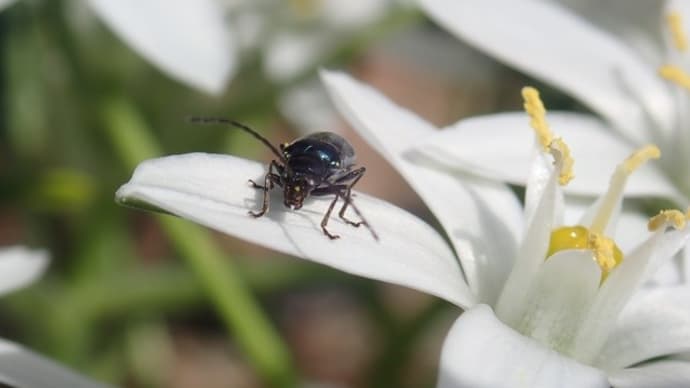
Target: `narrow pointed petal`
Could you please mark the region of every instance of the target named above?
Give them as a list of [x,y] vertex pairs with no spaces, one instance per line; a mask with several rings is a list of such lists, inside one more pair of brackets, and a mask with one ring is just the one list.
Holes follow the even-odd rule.
[[[690,244],[690,228],[687,227],[681,230],[671,230],[663,234],[659,239],[659,243],[657,248],[649,263],[645,269],[644,280],[649,279],[656,275],[660,268],[667,265],[680,250],[686,247]],[[688,270],[683,268],[679,268],[679,271]],[[678,265],[685,265],[682,262]]]
[[0,339],[0,382],[11,386],[20,387],[43,388],[63,387],[84,388],[104,388],[108,386],[76,373],[54,362],[4,339]]
[[234,44],[226,27],[222,8],[214,0],[152,0],[143,2],[135,0],[88,0],[94,10],[111,29],[137,52],[149,61],[175,79],[209,93],[219,94],[234,71],[235,63]]
[[440,375],[437,387],[442,388],[470,387],[477,388],[504,388],[591,387],[609,387],[606,377],[601,371],[579,363],[541,345],[535,341],[516,332],[498,320],[487,305],[478,305],[460,316],[451,329],[444,343],[441,356]]
[[[524,185],[530,170],[531,153],[534,140],[527,115],[521,111],[476,117],[463,120],[443,130],[433,134],[417,148],[425,156],[450,167],[470,171],[488,178]],[[567,193],[594,196],[600,195],[607,186],[610,175],[619,163],[630,155],[636,148],[615,135],[605,124],[589,115],[563,112],[548,111],[547,119],[556,136],[563,138],[570,148],[574,161],[575,179],[563,188]],[[656,196],[675,198],[679,195],[676,188],[655,164],[650,163],[643,166],[630,177],[626,189],[626,195],[635,197]]]
[[[356,228],[345,224],[337,215],[338,206],[328,224],[329,231],[342,237],[334,242],[322,233],[320,224],[331,198],[309,198],[302,209],[291,211],[282,206],[282,193],[274,189],[269,214],[255,219],[246,213],[261,206],[262,193],[247,185],[247,179],[261,181],[266,167],[259,163],[226,155],[195,153],[149,160],[138,166],[130,181],[118,190],[116,197],[120,203],[134,205],[141,203],[156,207],[222,232],[292,255],[304,258],[355,274],[406,286],[443,298],[464,308],[474,304],[475,300],[464,282],[460,268],[452,252],[440,235],[424,222],[404,211],[385,202],[357,193],[354,202],[381,238],[376,241],[365,227]],[[348,211],[347,216],[356,220],[356,216]]]
[[685,285],[680,287],[668,287],[646,290],[636,295],[621,313],[614,331],[600,354],[597,364],[606,369],[618,369],[656,358],[684,352],[690,352],[690,287]]
[[577,359],[587,362],[592,362],[597,356],[613,329],[613,325],[621,311],[645,279],[647,271],[653,257],[657,254],[656,249],[661,246],[660,241],[663,236],[663,232],[657,232],[632,252],[625,255],[624,260],[611,272],[603,283],[592,306],[583,323],[575,341],[573,353]]
[[430,17],[455,35],[492,56],[529,74],[563,89],[609,120],[629,138],[637,142],[645,143],[651,140],[647,130],[645,111],[663,128],[672,127],[673,102],[662,80],[658,77],[654,68],[645,62],[623,42],[607,32],[597,28],[565,8],[551,2],[538,1],[512,2],[471,2],[447,0],[417,0]]
[[642,366],[615,371],[610,373],[609,381],[614,388],[647,388],[651,387],[658,388],[677,388],[690,386],[690,362],[676,361],[657,361]]
[[[519,249],[512,269],[504,285],[496,306],[496,314],[503,321],[512,326],[516,325],[521,316],[523,316],[527,305],[528,296],[524,291],[530,288],[546,258],[551,232],[554,226],[554,220],[561,195],[558,186],[558,172],[552,169],[551,173],[541,193],[541,197],[533,200],[539,205],[533,206],[534,210],[529,219],[525,236]],[[527,191],[531,191],[528,186]]]
[[[484,303],[493,303],[498,295],[499,289],[512,265],[513,254],[522,229],[522,211],[516,197],[508,187],[502,184],[466,176],[455,172],[426,167],[422,161],[414,161],[406,158],[405,153],[409,148],[423,141],[436,131],[433,126],[414,114],[396,105],[374,89],[357,81],[342,73],[327,71],[321,71],[321,77],[337,109],[369,144],[390,162],[420,196],[442,224],[455,248],[470,286]],[[490,244],[486,239],[487,235],[495,236]]]
[[47,252],[40,250],[31,250],[24,247],[6,247],[0,249],[0,295],[7,293],[26,286],[32,283],[43,274],[48,264],[49,260]]

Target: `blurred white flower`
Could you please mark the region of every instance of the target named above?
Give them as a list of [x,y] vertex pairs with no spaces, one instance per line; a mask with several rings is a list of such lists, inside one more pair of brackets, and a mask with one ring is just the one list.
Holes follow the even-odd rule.
[[[435,131],[435,127],[395,105],[375,91],[340,73],[322,72],[322,78],[336,106],[359,133],[393,165],[425,201],[444,228],[457,256],[436,231],[413,215],[384,202],[359,193],[355,200],[381,238],[376,242],[365,229],[350,226],[333,217],[329,229],[343,237],[335,242],[327,238],[318,227],[329,199],[313,199],[298,211],[279,210],[277,197],[269,214],[256,220],[246,214],[260,202],[260,192],[246,185],[247,178],[258,179],[266,172],[263,164],[230,156],[195,153],[144,161],[116,194],[118,202],[128,205],[152,206],[258,244],[359,275],[403,285],[441,297],[467,310],[452,330],[444,348],[440,385],[481,387],[631,386],[632,377],[662,368],[684,383],[690,382],[688,361],[658,361],[662,357],[690,349],[690,307],[687,303],[690,287],[659,288],[644,296],[632,296],[642,282],[683,245],[690,233],[682,213],[672,211],[654,220],[654,232],[623,256],[612,238],[627,176],[655,154],[656,147],[643,148],[619,165],[604,195],[585,212],[577,226],[562,224],[563,200],[558,181],[567,177],[569,169],[566,148],[560,141],[539,141],[531,167],[524,211],[507,185],[459,173],[426,167],[405,158],[404,154]],[[648,367],[627,368],[648,361]],[[666,223],[678,228],[667,232]],[[543,135],[549,130],[537,125]]]
[[314,66],[343,42],[366,27],[380,20],[400,0],[357,0],[349,1],[327,0],[291,0],[287,1],[269,0],[224,0],[234,28],[242,40],[244,48],[257,49],[262,53],[262,63],[267,76],[277,82],[285,82]]
[[328,59],[364,29],[382,20],[388,12],[400,5],[400,0],[356,0],[350,1],[328,0],[225,0],[233,27],[245,51],[255,50],[259,53],[264,73],[269,79],[278,84],[291,84],[282,88],[278,101],[278,107],[287,120],[305,134],[335,127],[337,115],[324,97],[326,93],[314,73],[300,82],[292,83],[295,78],[304,76],[324,60]]
[[175,79],[206,92],[220,95],[235,69],[236,63],[236,55],[233,37],[226,26],[224,9],[214,0],[149,0],[144,2],[135,0],[87,0],[93,9],[113,31],[143,57]]
[[[80,388],[95,387],[105,387],[105,385],[79,375],[19,345],[0,338],[0,383],[18,387],[46,388],[59,387],[76,387]],[[0,294],[6,294],[28,285],[41,276],[47,267],[49,261],[47,252],[40,250],[30,250],[23,247],[16,246],[0,248]]]
[[[92,9],[108,27],[142,57],[174,79],[205,92],[219,95],[235,71],[236,61],[235,43],[226,25],[224,11],[217,0],[150,0],[142,2],[135,0],[80,0],[88,3]],[[0,0],[0,10],[14,1]]]

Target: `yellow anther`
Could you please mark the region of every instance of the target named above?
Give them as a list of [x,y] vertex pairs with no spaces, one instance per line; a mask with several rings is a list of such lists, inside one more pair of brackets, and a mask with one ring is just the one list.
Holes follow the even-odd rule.
[[622,252],[618,247],[613,240],[601,234],[593,232],[582,226],[568,226],[555,229],[552,233],[547,254],[547,258],[560,251],[571,249],[587,249],[592,251],[593,257],[601,269],[601,282],[604,281],[612,269],[622,262],[623,258]]
[[686,89],[690,90],[690,75],[681,68],[677,66],[673,65],[664,65],[659,68],[659,75],[668,80]]
[[617,252],[620,256],[620,260],[622,260],[622,254],[613,240],[600,234],[594,233],[589,233],[589,245],[593,252],[595,259],[602,270],[602,274],[610,272],[618,263],[615,257]]
[[672,12],[667,15],[666,19],[675,47],[680,51],[687,51],[688,47],[688,40],[684,30],[683,20],[681,14],[677,12]]
[[556,161],[556,166],[560,169],[559,180],[560,185],[565,185],[571,181],[574,177],[573,168],[574,161],[570,153],[569,147],[567,145],[561,138],[554,138],[550,145],[550,150]]
[[565,142],[560,138],[554,138],[553,134],[546,120],[546,110],[539,96],[539,92],[534,87],[523,87],[521,92],[524,102],[524,108],[530,117],[530,125],[534,129],[540,143],[545,151],[549,151],[554,158],[554,163],[559,170],[559,184],[565,185],[574,178],[573,169],[574,160],[572,159],[569,148]]
[[655,231],[663,227],[667,226],[671,226],[677,230],[683,229],[686,225],[689,218],[690,220],[690,208],[685,215],[682,211],[671,209],[673,210],[661,210],[660,213],[650,219],[648,223],[648,229],[651,231]]
[[535,131],[539,139],[540,145],[541,143],[545,150],[549,147],[553,139],[553,135],[545,119],[546,111],[544,106],[539,96],[539,92],[534,87],[523,87],[521,92],[524,102],[523,107],[531,119],[530,124]]
[[655,145],[651,144],[643,147],[637,150],[624,161],[621,166],[625,174],[629,175],[647,161],[651,159],[656,159],[660,158],[661,154],[659,148]]

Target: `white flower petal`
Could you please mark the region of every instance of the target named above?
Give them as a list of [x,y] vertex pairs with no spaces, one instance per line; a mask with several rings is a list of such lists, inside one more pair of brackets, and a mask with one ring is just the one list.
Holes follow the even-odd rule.
[[[390,162],[420,196],[442,224],[455,248],[470,286],[482,302],[491,303],[497,298],[499,289],[512,265],[512,257],[522,230],[522,210],[516,197],[508,187],[501,184],[465,176],[461,178],[423,166],[402,156],[404,152],[412,146],[420,143],[435,131],[434,127],[412,113],[394,104],[371,87],[364,85],[342,73],[322,71],[321,76],[338,110],[358,132],[362,137]],[[489,242],[486,236],[494,236]]]
[[514,388],[527,387],[531,388],[570,387],[609,387],[606,377],[601,371],[579,363],[541,345],[535,341],[516,332],[498,320],[488,306],[478,305],[460,316],[451,329],[444,343],[441,358],[438,387],[443,388],[469,387],[476,388]]
[[598,291],[602,271],[592,258],[592,252],[587,250],[567,250],[559,252],[548,258],[532,281],[525,290],[527,305],[518,323],[513,327],[520,332],[555,350],[566,351],[575,335],[582,319],[586,314]]
[[0,248],[0,294],[4,294],[26,286],[34,282],[37,278],[41,276],[47,267],[49,260],[47,252],[42,250],[31,250],[24,247],[15,246],[17,247],[10,247]]
[[594,361],[613,329],[613,325],[621,311],[644,280],[648,267],[657,253],[655,250],[662,245],[660,241],[663,236],[663,232],[657,232],[649,238],[631,253],[627,253],[622,261],[608,276],[601,286],[596,298],[582,325],[575,342],[573,353],[580,360]]
[[65,387],[79,388],[106,387],[106,385],[89,379],[51,361],[16,344],[0,338],[0,382],[13,386],[20,387],[42,388]]
[[658,60],[664,55],[665,47],[661,34],[665,26],[661,24],[665,21],[662,15],[662,9],[665,5],[663,1],[653,1],[609,0],[605,2],[594,0],[557,0],[562,4],[566,4],[568,8],[583,16],[588,21],[609,32],[626,43],[643,56],[650,64],[658,64]]
[[[533,130],[529,126],[529,118],[522,111],[476,117],[462,120],[448,128],[431,135],[418,149],[425,156],[450,167],[470,171],[492,179],[502,180],[515,184],[524,185],[528,177],[534,140]],[[575,178],[564,189],[567,193],[596,196],[605,191],[608,186],[609,179],[616,166],[631,154],[635,148],[614,135],[606,125],[589,115],[554,111],[548,111],[547,119],[556,136],[562,137],[569,147],[575,162],[574,169]],[[674,198],[678,196],[676,188],[654,163],[647,163],[638,169],[629,179],[626,188],[626,196],[658,196]]]
[[656,358],[684,352],[690,352],[690,286],[648,289],[636,295],[620,314],[615,330],[611,335],[599,356],[597,364],[607,369],[618,369]]
[[142,56],[176,79],[207,92],[217,94],[221,92],[234,70],[235,64],[234,44],[226,28],[223,9],[214,0],[151,0],[142,2],[137,0],[88,0],[92,7],[108,26]]
[[[417,0],[428,15],[455,35],[495,57],[519,69],[562,88],[611,121],[631,139],[637,142],[646,142],[649,138],[642,105],[664,129],[672,125],[673,102],[662,80],[656,74],[655,69],[646,63],[621,41],[603,30],[597,28],[561,6],[543,1],[497,2],[493,1],[471,2],[448,0]],[[643,100],[638,103],[636,97]]]
[[528,178],[526,178],[524,199],[525,203],[524,208],[525,219],[527,224],[531,222],[544,194],[544,190],[549,186],[550,179],[553,179],[554,164],[554,160],[551,155],[544,153],[540,146],[533,143],[532,148],[531,166]]
[[557,208],[562,195],[558,187],[558,171],[553,170],[538,200],[538,205],[534,206],[534,213],[528,221],[527,230],[521,246],[517,252],[515,262],[502,290],[496,306],[496,313],[501,320],[514,327],[524,314],[529,297],[525,291],[529,289],[544,262],[554,224],[554,220]]
[[[334,242],[323,234],[319,225],[332,197],[316,197],[307,201],[302,209],[295,211],[286,210],[282,204],[282,194],[276,189],[272,196],[271,209],[265,217],[253,218],[246,213],[260,206],[262,195],[260,191],[248,186],[247,178],[261,182],[266,168],[260,163],[225,155],[194,153],[149,160],[138,166],[130,181],[119,189],[116,196],[120,202],[129,203],[140,201],[155,206],[219,231],[289,254],[315,261],[351,273],[406,286],[436,295],[464,308],[476,302],[464,282],[460,268],[452,252],[440,235],[424,222],[406,212],[387,203],[358,193],[354,202],[379,235],[381,241],[376,241],[365,227],[356,228],[345,224],[337,215],[338,205],[328,224],[329,231],[342,237]],[[347,215],[356,220],[351,208]]]
[[[649,279],[656,275],[660,268],[667,265],[675,255],[679,253],[680,250],[690,244],[690,227],[679,230],[671,230],[665,233],[660,237],[659,244],[654,255],[646,268],[644,279]],[[688,270],[682,268],[679,271]],[[684,265],[684,263],[679,263],[680,265]]]
[[614,388],[647,388],[651,387],[658,388],[677,388],[690,386],[690,363],[681,361],[657,361],[642,366],[615,371],[610,373],[609,381]]

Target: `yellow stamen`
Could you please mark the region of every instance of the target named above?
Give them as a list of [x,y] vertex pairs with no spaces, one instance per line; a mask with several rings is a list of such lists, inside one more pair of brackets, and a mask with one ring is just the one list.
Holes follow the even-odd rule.
[[664,65],[659,68],[659,75],[668,80],[686,89],[690,90],[690,75],[681,68],[677,66],[668,64],[670,65]]
[[[550,147],[551,153],[554,154],[554,158],[560,166],[559,183],[564,186],[571,181],[574,177],[573,169],[574,161],[571,156],[569,148],[565,142],[560,138],[556,138],[551,141]],[[555,156],[556,152],[559,156]]]
[[582,226],[568,226],[556,229],[552,232],[549,247],[547,254],[547,258],[560,251],[571,249],[586,249],[591,250],[593,254],[593,258],[601,268],[601,283],[605,280],[611,270],[621,263],[623,259],[622,251],[618,247],[613,240],[601,234],[593,232]]
[[660,151],[656,145],[647,145],[634,152],[624,162],[619,165],[611,178],[608,190],[603,198],[599,211],[595,216],[591,226],[591,230],[596,233],[603,233],[615,208],[621,199],[624,187],[627,181],[628,176],[646,162],[651,159],[658,159],[660,156]]
[[[589,238],[589,245],[593,252],[595,259],[601,268],[603,273],[607,273],[617,265],[622,259],[622,255],[620,251],[613,240],[603,235],[595,233],[590,233]],[[618,250],[620,257],[619,261],[615,259],[616,250]]]
[[546,111],[542,101],[539,96],[539,92],[534,87],[523,87],[522,91],[521,91],[524,102],[524,108],[531,120],[530,124],[535,131],[541,143],[545,150],[549,147],[553,139],[553,135],[549,127],[545,117]]
[[687,51],[688,47],[688,40],[683,27],[683,22],[681,14],[677,12],[672,12],[667,15],[666,19],[675,46],[678,50],[682,52]]
[[678,210],[670,209],[672,210],[661,210],[659,214],[651,218],[648,223],[648,228],[650,231],[654,231],[658,230],[663,227],[671,226],[677,230],[683,229],[686,225],[689,218],[690,220],[690,208],[685,214]]
[[656,145],[650,144],[639,149],[632,154],[623,162],[622,166],[626,174],[629,175],[650,159],[656,159],[660,158],[661,154],[659,149]]
[[539,92],[534,87],[524,87],[521,92],[524,102],[524,109],[530,117],[530,125],[535,131],[539,142],[545,150],[550,152],[554,158],[555,164],[559,170],[559,184],[565,185],[574,178],[573,169],[574,161],[571,156],[570,151],[566,143],[560,138],[554,138],[553,134],[546,120],[546,110],[539,96]]

